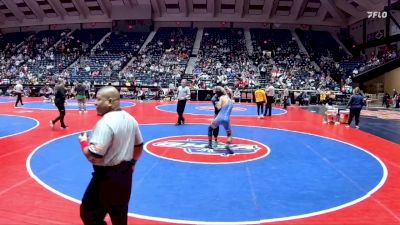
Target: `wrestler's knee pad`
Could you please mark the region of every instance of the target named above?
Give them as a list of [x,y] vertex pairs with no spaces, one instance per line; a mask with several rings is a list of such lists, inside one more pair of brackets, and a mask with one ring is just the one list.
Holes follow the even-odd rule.
[[214,129],[213,132],[213,136],[216,137],[218,136],[219,132],[219,127],[218,127]]
[[231,130],[227,130],[226,132],[228,137],[230,137],[232,134]]
[[210,125],[208,128],[208,136],[211,137],[213,132],[213,129]]

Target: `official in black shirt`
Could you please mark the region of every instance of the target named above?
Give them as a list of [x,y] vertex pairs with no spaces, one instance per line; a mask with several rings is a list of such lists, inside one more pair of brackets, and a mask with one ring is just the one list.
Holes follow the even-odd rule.
[[363,106],[367,105],[365,103],[364,97],[361,95],[360,90],[357,86],[353,91],[353,94],[350,99],[347,105],[347,106],[350,110],[348,125],[345,127],[350,127],[350,126],[352,122],[353,118],[355,118],[356,129],[359,129],[359,123],[360,113],[363,107]]
[[52,127],[54,127],[55,123],[60,120],[61,128],[65,129],[67,127],[64,122],[65,112],[65,103],[66,93],[66,89],[64,85],[64,81],[62,80],[60,80],[57,85],[56,85],[54,90],[55,94],[55,97],[54,102],[59,112],[59,116],[53,120],[50,121],[51,128]]

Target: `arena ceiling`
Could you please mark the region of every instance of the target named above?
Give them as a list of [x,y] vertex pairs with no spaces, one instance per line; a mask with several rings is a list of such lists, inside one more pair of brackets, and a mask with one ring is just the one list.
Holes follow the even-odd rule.
[[[0,27],[24,26],[58,24],[78,22],[107,22],[118,19],[152,19],[156,21],[206,21],[239,22],[286,23],[321,25],[348,25],[367,17],[367,11],[381,11],[387,4],[387,0],[0,0]],[[394,3],[398,0],[390,0]]]

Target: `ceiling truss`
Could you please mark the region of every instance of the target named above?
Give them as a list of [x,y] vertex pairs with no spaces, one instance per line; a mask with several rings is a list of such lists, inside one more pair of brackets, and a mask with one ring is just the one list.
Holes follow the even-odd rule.
[[[123,7],[124,9],[133,10],[138,9],[144,5],[151,7],[150,17],[155,21],[206,21],[239,22],[284,23],[316,24],[327,25],[345,26],[367,17],[365,11],[372,10],[376,11],[384,8],[388,0],[382,0],[377,3],[377,0],[0,0],[0,27],[8,26],[8,24],[24,26],[25,23],[34,24],[34,20],[39,24],[53,24],[58,20],[66,23],[70,20],[78,17],[86,21],[94,21],[97,19],[103,21],[112,21],[119,12],[115,7]],[[130,14],[126,13],[125,17],[129,20]],[[395,2],[400,0],[391,0]]]

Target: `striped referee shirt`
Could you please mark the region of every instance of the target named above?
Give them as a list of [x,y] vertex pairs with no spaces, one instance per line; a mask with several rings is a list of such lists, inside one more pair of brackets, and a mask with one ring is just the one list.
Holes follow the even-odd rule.
[[179,86],[178,88],[178,92],[177,96],[178,100],[183,100],[187,99],[188,95],[189,97],[191,93],[190,92],[190,88],[186,86],[186,87]]
[[133,157],[134,146],[142,143],[143,139],[137,122],[133,116],[124,111],[120,110],[121,111],[112,111],[105,114],[102,119],[98,121],[93,131],[93,135],[90,141],[91,145],[88,150],[95,154],[103,157],[102,163],[94,163],[94,165],[103,166],[112,166],[120,164],[123,161],[130,161]]

